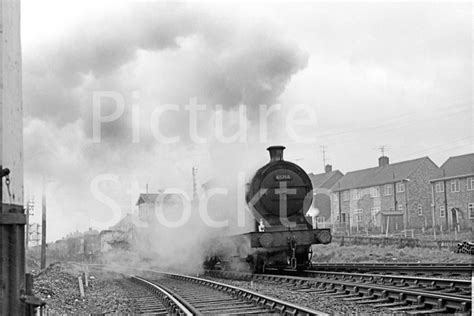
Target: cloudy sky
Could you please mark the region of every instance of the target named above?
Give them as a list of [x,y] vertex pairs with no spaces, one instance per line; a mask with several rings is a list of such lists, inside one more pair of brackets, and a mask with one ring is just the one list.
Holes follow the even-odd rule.
[[[244,2],[239,4],[157,1],[43,1],[23,0],[22,5],[22,26],[26,199],[33,195],[38,206],[34,221],[38,220],[42,178],[46,178],[49,210],[48,240],[55,240],[76,229],[105,228],[118,219],[97,193],[101,192],[115,203],[123,213],[131,211],[139,192],[144,192],[147,182],[151,191],[173,186],[191,192],[191,167],[197,166],[199,183],[229,168],[248,171],[267,160],[266,145],[281,144],[287,146],[286,157],[297,162],[309,172],[322,172],[321,146],[326,146],[328,163],[344,172],[376,165],[383,144],[391,161],[396,162],[428,155],[439,165],[450,156],[473,152],[472,53],[472,5],[467,2],[380,3],[376,2]],[[100,142],[93,142],[94,94],[100,91],[111,91],[124,100],[124,110],[118,119],[101,125]],[[244,116],[249,135],[244,142],[225,145],[219,142],[212,124],[217,103],[222,106],[223,134],[232,135],[239,123],[239,104],[248,105]],[[209,109],[197,115],[197,130],[205,142],[196,143],[190,135],[189,113],[184,107],[192,97]],[[259,104],[282,105],[267,123],[268,137],[263,140],[257,137],[260,126]],[[308,125],[296,128],[298,140],[286,131],[286,120],[297,107],[309,108],[314,115],[296,114],[296,119],[309,119]],[[152,126],[157,124],[164,135],[181,137],[177,143],[165,144],[154,135]],[[153,112],[169,104],[178,105],[180,110],[166,113],[158,120],[153,120]],[[117,109],[117,103],[105,98],[99,115],[108,116]]]

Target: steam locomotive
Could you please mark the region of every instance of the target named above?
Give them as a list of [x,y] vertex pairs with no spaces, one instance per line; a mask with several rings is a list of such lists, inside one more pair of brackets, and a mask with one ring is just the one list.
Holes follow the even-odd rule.
[[272,146],[266,149],[270,152],[270,161],[256,172],[248,186],[246,194],[246,202],[252,212],[255,222],[255,226],[252,232],[228,237],[220,240],[208,254],[204,266],[213,270],[218,262],[222,268],[233,268],[244,260],[253,273],[263,272],[266,267],[289,268],[300,270],[304,269],[310,264],[311,244],[329,244],[332,238],[330,229],[314,229],[305,215],[311,206],[313,197],[312,184],[306,172],[299,166],[283,159],[284,146]]

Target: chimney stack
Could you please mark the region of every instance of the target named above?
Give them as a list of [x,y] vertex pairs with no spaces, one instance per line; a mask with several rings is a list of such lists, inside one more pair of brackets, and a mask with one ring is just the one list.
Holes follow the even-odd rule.
[[271,162],[278,161],[282,161],[283,159],[283,152],[285,148],[284,146],[271,146],[267,148],[268,152],[269,150]]
[[389,165],[389,158],[386,156],[383,156],[379,157],[379,167],[384,167],[388,165]]
[[325,173],[333,172],[332,171],[332,165],[328,164],[325,166]]

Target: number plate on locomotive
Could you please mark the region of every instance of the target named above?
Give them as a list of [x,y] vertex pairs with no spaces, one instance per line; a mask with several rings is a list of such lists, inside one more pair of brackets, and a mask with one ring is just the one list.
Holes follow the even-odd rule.
[[275,177],[274,177],[276,181],[287,181],[292,180],[292,179],[291,175],[287,174],[277,174],[279,175],[275,175]]

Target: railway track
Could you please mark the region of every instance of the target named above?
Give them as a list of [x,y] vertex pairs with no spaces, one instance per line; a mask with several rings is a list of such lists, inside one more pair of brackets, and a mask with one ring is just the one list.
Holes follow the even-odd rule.
[[392,274],[408,274],[431,275],[470,276],[474,268],[474,263],[445,263],[441,264],[437,263],[312,263],[310,270],[324,271],[369,272],[380,272]]
[[341,273],[334,272],[308,277],[281,275],[259,274],[252,274],[224,271],[208,271],[208,275],[214,277],[236,279],[269,283],[273,285],[291,287],[295,292],[306,293],[311,293],[316,295],[329,296],[345,301],[360,304],[369,304],[375,307],[388,310],[395,313],[402,312],[415,315],[420,314],[445,313],[462,313],[469,314],[472,308],[470,281],[386,275],[376,275]]
[[[257,314],[308,315],[328,315],[324,313],[241,288],[201,278],[180,274],[168,273],[150,270],[133,269],[134,273],[139,275],[129,275],[129,270],[122,267],[113,267],[101,266],[100,268],[119,273],[131,279],[134,283],[147,290],[151,295],[136,297],[139,303],[140,312],[148,314],[168,314],[193,315],[222,314],[230,315]],[[96,264],[94,268],[99,268]]]
[[135,281],[130,277],[131,282],[125,279],[122,283],[122,287],[127,290],[128,297],[136,302],[137,308],[134,312],[134,314],[143,314],[164,315],[168,315],[171,308],[164,304],[164,297],[160,297],[163,299],[157,299],[158,293],[157,293],[146,286],[145,285],[137,286]]
[[434,291],[443,291],[449,293],[458,293],[462,295],[471,295],[471,281],[463,279],[454,279],[430,277],[413,276],[407,275],[380,274],[362,273],[346,272],[324,271],[309,270],[300,272],[293,270],[286,269],[282,270],[274,270],[268,269],[267,273],[272,273],[280,275],[290,275],[315,278],[325,278],[341,280],[351,280],[359,282],[376,282],[381,284],[394,285],[400,287],[424,288]]

